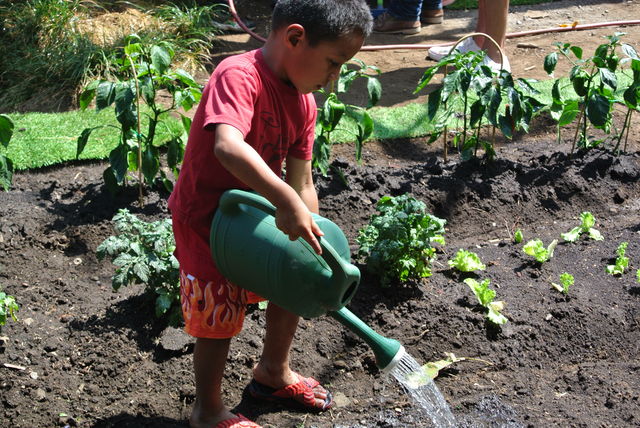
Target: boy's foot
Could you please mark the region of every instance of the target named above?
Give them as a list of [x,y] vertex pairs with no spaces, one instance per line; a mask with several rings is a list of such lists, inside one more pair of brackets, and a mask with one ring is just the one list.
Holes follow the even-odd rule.
[[293,373],[297,378],[297,382],[285,386],[281,388],[274,388],[259,382],[254,378],[247,387],[247,392],[255,398],[268,401],[277,402],[288,407],[301,408],[308,411],[320,412],[327,410],[333,406],[333,401],[332,394],[328,391],[316,380],[310,377],[306,379],[297,373]]
[[405,34],[407,35],[420,33],[421,29],[421,25],[419,20],[402,20],[394,17],[387,12],[386,12],[375,19],[374,24],[373,31],[377,33],[398,34]]
[[[452,46],[438,46],[428,49],[428,57],[436,61],[439,61],[443,58],[451,53]],[[480,51],[481,49],[476,43],[472,37],[468,37],[458,44],[455,50],[462,53],[473,51]]]
[[444,13],[442,9],[436,9],[434,10],[422,10],[421,17],[421,22],[425,24],[441,24],[444,19]]

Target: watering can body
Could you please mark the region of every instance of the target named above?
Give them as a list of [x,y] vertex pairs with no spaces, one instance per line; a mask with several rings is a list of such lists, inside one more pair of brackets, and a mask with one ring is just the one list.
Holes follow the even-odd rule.
[[350,252],[347,239],[339,227],[326,218],[313,214],[313,218],[325,235],[319,238],[323,255],[317,255],[306,241],[299,239],[293,242],[275,226],[275,207],[264,198],[254,193],[233,188],[222,195],[211,226],[210,242],[211,254],[221,274],[238,286],[251,291],[287,310],[307,318],[317,317],[344,307],[354,295],[360,280],[360,271],[350,263]]

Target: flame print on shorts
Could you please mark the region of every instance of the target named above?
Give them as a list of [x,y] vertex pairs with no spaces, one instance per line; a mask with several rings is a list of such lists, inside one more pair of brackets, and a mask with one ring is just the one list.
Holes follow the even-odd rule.
[[241,329],[247,302],[247,292],[224,279],[220,282],[212,281],[204,283],[193,277],[181,271],[180,276],[182,310],[185,322],[185,330],[190,334],[197,337],[230,337],[236,334]]

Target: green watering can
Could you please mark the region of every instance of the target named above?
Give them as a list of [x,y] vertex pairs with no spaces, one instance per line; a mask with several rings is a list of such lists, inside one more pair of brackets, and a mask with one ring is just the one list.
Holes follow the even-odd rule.
[[360,272],[350,261],[350,251],[347,239],[336,223],[313,213],[313,218],[325,235],[318,238],[322,249],[322,255],[316,254],[308,243],[302,239],[292,241],[275,226],[275,208],[268,200],[257,194],[233,188],[222,195],[212,222],[210,238],[211,254],[220,272],[234,284],[257,294],[285,309],[306,318],[311,318],[328,314],[358,335],[373,349],[378,367],[385,372],[390,371],[406,352],[398,341],[383,337],[374,331],[345,307],[355,294],[360,280]]

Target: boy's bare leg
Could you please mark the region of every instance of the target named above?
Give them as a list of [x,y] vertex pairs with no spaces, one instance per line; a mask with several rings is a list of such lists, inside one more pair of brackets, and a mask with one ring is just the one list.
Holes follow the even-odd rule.
[[[270,302],[266,312],[266,332],[263,350],[260,360],[253,370],[254,379],[260,383],[278,389],[298,382],[298,378],[289,366],[289,355],[292,343],[298,324],[299,316],[283,309]],[[326,391],[319,386],[314,389],[317,404],[322,405],[327,396]]]
[[[479,0],[479,13],[478,22],[476,30],[489,35],[504,49],[505,40],[508,18],[509,0]],[[482,49],[487,51],[487,55],[496,62],[500,62],[500,54],[498,48],[492,42],[486,41],[483,36],[481,41],[476,40],[476,42]]]
[[190,418],[190,428],[210,428],[215,426],[218,422],[235,417],[224,405],[222,399],[221,384],[231,339],[215,339],[197,338],[194,351],[194,366],[196,390],[196,400]]

